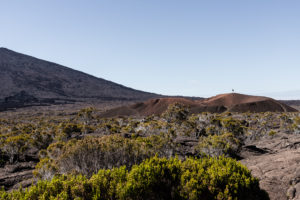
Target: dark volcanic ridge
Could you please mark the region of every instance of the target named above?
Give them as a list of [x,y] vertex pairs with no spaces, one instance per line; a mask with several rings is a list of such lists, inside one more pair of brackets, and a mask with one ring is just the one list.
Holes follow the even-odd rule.
[[191,113],[198,113],[205,112],[220,113],[228,111],[231,112],[297,112],[297,110],[285,104],[275,100],[271,98],[265,97],[245,95],[236,93],[232,93],[228,94],[223,94],[212,97],[207,99],[199,100],[194,100],[182,98],[162,98],[152,99],[145,102],[137,103],[130,106],[124,106],[112,109],[107,111],[102,114],[102,117],[132,116],[138,116],[159,115],[166,111],[168,107],[172,104],[177,103],[182,104],[190,108]]
[[43,102],[51,103],[57,101],[71,101],[75,99],[86,99],[91,98],[110,101],[115,100],[140,100],[138,101],[145,100],[159,96],[155,94],[136,90],[99,78],[60,65],[15,52],[5,48],[0,48],[0,100],[2,105],[18,105]]

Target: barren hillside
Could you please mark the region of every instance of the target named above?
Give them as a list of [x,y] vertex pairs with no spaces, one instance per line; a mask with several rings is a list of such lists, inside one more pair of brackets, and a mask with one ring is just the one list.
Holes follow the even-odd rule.
[[146,100],[157,95],[145,92],[136,90],[99,78],[53,63],[15,52],[5,48],[0,48],[0,91],[1,89],[0,98],[2,100],[8,97],[23,96],[30,96],[39,99],[64,99],[87,98],[98,98],[108,100],[120,99],[131,100],[131,99],[138,100]]

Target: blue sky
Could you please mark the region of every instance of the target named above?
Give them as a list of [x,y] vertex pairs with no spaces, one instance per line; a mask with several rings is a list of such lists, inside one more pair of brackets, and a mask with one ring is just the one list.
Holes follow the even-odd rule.
[[0,0],[0,46],[64,65],[81,71],[137,89],[163,94],[172,95],[207,96],[230,92],[232,88],[241,93],[267,95],[277,98],[300,98],[300,1],[296,0],[244,0],[214,0],[210,1],[176,0],[116,0],[94,1],[72,0],[67,1],[55,0],[48,1],[32,0],[21,1],[7,0]]

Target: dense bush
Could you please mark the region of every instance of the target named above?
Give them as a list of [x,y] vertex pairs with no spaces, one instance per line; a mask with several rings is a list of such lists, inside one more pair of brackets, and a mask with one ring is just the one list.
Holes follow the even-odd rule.
[[12,136],[5,139],[0,143],[2,143],[1,146],[2,150],[5,154],[9,156],[9,162],[12,163],[16,160],[20,160],[19,156],[23,156],[22,155],[26,149],[27,150],[32,141],[29,135],[27,134],[19,134],[21,135]]
[[109,199],[114,200],[120,199],[127,200],[177,199],[202,200],[223,200],[227,199],[260,200],[268,199],[266,193],[259,188],[258,180],[252,177],[250,171],[234,160],[222,157],[218,158],[203,158],[198,160],[190,158],[183,162],[175,158],[168,159],[164,158],[153,157],[144,161],[139,165],[134,165],[129,172],[125,167],[115,168],[108,170],[101,170],[89,179],[81,175],[76,176],[68,175],[56,176],[50,181],[40,181],[34,186],[24,191],[0,192],[1,199],[6,200],[19,199],[23,200],[54,199],[67,200],[71,199],[96,200],[105,200]]
[[36,167],[35,174],[43,178],[49,179],[51,177],[49,173],[56,174],[66,174],[71,172],[83,174],[89,176],[103,168],[111,168],[126,165],[129,169],[132,165],[140,163],[145,159],[155,155],[164,156],[171,156],[170,147],[171,144],[165,135],[158,136],[154,135],[150,137],[125,138],[119,135],[108,135],[110,136],[96,137],[87,137],[81,140],[70,140],[67,142],[58,142],[50,145],[47,150],[40,153],[41,160]]
[[170,121],[175,121],[180,120],[178,121],[185,120],[186,120],[188,116],[189,112],[189,111],[188,107],[183,105],[184,104],[176,103],[175,104],[171,104],[168,108],[162,115],[163,118],[167,119],[167,121],[172,122]]
[[223,133],[225,134],[217,135],[210,135],[206,137],[202,137],[199,139],[199,143],[197,147],[197,149],[201,152],[208,154],[206,155],[215,156],[227,155],[235,158],[238,153],[241,146],[239,139],[238,139],[231,133]]

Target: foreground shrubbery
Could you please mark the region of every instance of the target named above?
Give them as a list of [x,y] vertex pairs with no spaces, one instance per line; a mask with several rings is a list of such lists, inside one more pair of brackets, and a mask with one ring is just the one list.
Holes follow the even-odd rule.
[[33,200],[42,199],[58,199],[62,200],[77,199],[89,200],[126,199],[138,200],[151,199],[185,199],[194,200],[199,199],[203,200],[220,199],[237,199],[250,200],[254,199],[258,200],[268,199],[266,193],[259,188],[258,180],[252,177],[250,171],[239,163],[232,159],[223,157],[195,159],[190,158],[183,162],[175,158],[168,159],[164,158],[153,157],[144,161],[139,165],[134,165],[129,172],[126,167],[114,168],[110,170],[101,170],[89,179],[81,175],[77,176],[68,175],[56,176],[50,181],[41,181],[36,185],[24,191],[20,190],[9,193],[4,191],[0,192],[0,196],[2,200],[21,199],[29,199]]

